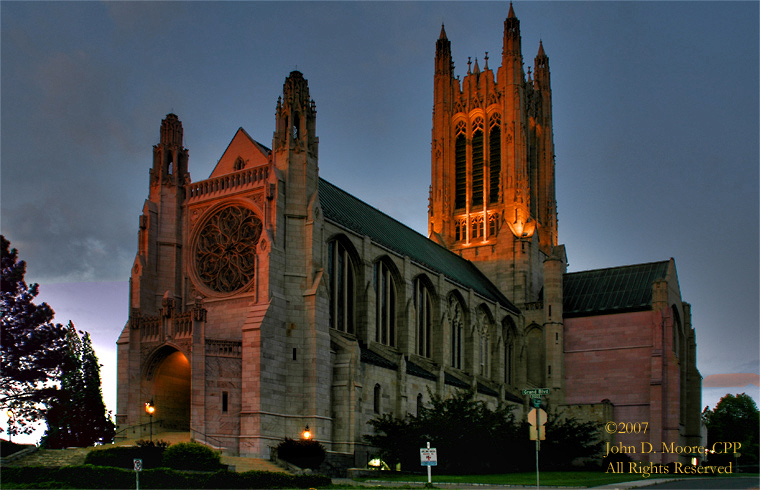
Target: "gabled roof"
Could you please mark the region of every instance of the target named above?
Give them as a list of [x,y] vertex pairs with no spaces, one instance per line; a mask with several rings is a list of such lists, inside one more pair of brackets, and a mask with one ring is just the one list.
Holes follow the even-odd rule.
[[564,274],[564,295],[563,308],[565,317],[576,317],[646,310],[651,308],[653,282],[667,278],[670,261],[656,262]]
[[255,140],[241,127],[236,133],[212,172],[209,178],[213,178],[228,174],[235,171],[235,163],[239,157],[244,163],[246,168],[251,168],[267,164],[271,150]]
[[442,273],[453,282],[466,289],[472,288],[476,293],[487,299],[498,303],[513,313],[519,313],[519,309],[471,262],[452,252],[378,210],[326,181],[320,178],[319,185],[320,202],[325,218],[360,235],[365,235],[378,244],[403,256],[408,256],[414,262],[438,273]]

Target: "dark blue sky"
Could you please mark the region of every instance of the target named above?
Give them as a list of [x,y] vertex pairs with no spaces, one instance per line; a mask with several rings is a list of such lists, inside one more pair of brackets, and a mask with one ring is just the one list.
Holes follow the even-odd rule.
[[[2,43],[0,215],[3,233],[28,263],[27,280],[41,283],[42,294],[58,313],[57,320],[91,331],[107,370],[112,366],[115,341],[127,318],[126,282],[135,252],[138,218],[148,191],[148,172],[162,117],[174,111],[183,123],[193,180],[206,179],[239,126],[267,147],[271,146],[276,102],[287,74],[297,68],[307,78],[316,104],[321,176],[423,233],[426,229],[435,42],[443,22],[451,42],[456,74],[465,75],[468,57],[495,68],[500,63],[503,23],[510,4],[503,2],[2,2],[0,9]],[[676,258],[683,298],[692,304],[701,374],[760,373],[758,334],[758,132],[758,2],[516,2],[513,7],[521,23],[525,67],[532,66],[541,39],[549,59],[552,79],[560,243],[566,243],[571,271]]]

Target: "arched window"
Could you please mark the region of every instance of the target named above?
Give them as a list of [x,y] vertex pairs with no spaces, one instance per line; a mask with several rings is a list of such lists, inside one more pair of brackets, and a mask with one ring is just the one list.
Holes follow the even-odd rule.
[[480,306],[476,311],[474,335],[478,336],[474,340],[478,350],[479,364],[478,373],[483,376],[490,377],[491,373],[491,367],[492,347],[491,343],[494,329],[493,323],[490,314],[484,306]]
[[355,320],[355,277],[354,268],[346,248],[339,240],[334,240],[328,243],[328,262],[330,301],[330,326],[338,330],[352,334],[355,332],[354,326]]
[[483,206],[484,178],[484,144],[483,121],[479,116],[474,123],[475,129],[472,138],[472,207]]
[[462,369],[463,359],[464,319],[463,307],[455,295],[449,297],[448,313],[449,313],[451,337],[451,366],[457,369]]
[[396,290],[390,269],[383,260],[376,262],[374,267],[373,282],[375,292],[376,306],[376,318],[375,341],[387,345],[392,346],[396,346]]
[[515,332],[514,323],[511,318],[507,317],[504,322],[505,328],[505,333],[504,372],[504,382],[509,385],[514,385],[515,379],[514,370],[515,362],[514,358],[515,354]]
[[373,397],[373,409],[375,414],[380,414],[382,409],[381,404],[382,392],[380,384],[376,384],[374,388]]
[[460,121],[457,125],[457,134],[455,142],[455,208],[459,209],[466,207],[467,183],[467,162],[466,160],[467,154],[465,130],[465,123]]
[[430,294],[423,282],[421,276],[414,280],[414,296],[415,320],[417,344],[417,354],[424,357],[432,357],[432,341],[431,337],[432,331],[432,302]]
[[244,160],[240,157],[238,157],[235,161],[233,166],[233,170],[236,171],[242,170],[245,166],[245,164]]
[[489,137],[489,203],[499,203],[499,197],[501,164],[500,125],[500,115],[497,113],[491,115]]
[[526,339],[527,343],[528,369],[528,381],[535,386],[544,386],[545,360],[545,353],[543,331],[537,326],[529,331]]
[[423,396],[421,393],[417,395],[416,404],[416,415],[419,417],[423,408]]

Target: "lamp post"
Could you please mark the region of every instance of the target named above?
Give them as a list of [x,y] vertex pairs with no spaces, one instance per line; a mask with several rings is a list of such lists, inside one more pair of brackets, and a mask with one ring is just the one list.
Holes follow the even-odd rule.
[[302,439],[307,441],[311,439],[312,435],[308,425],[306,425],[304,430],[302,433]]
[[152,417],[155,410],[155,407],[153,403],[153,399],[149,402],[145,402],[145,411],[149,414],[149,418],[150,424],[149,422],[150,430],[150,441],[152,444]]
[[12,431],[13,411],[9,409],[7,412],[8,420],[8,441],[12,443]]

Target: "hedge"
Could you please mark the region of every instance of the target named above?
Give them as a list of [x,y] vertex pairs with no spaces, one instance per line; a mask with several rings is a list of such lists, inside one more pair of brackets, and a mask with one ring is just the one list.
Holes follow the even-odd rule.
[[[164,468],[145,470],[140,473],[140,486],[144,488],[157,489],[253,489],[276,488],[311,488],[331,485],[331,480],[327,477],[316,475],[293,475],[282,473],[255,471],[236,473],[223,470],[212,473],[185,473]],[[93,489],[135,489],[135,475],[133,471],[110,467],[99,467],[88,465],[56,468],[48,467],[3,467],[2,478],[3,488],[70,488]]]

